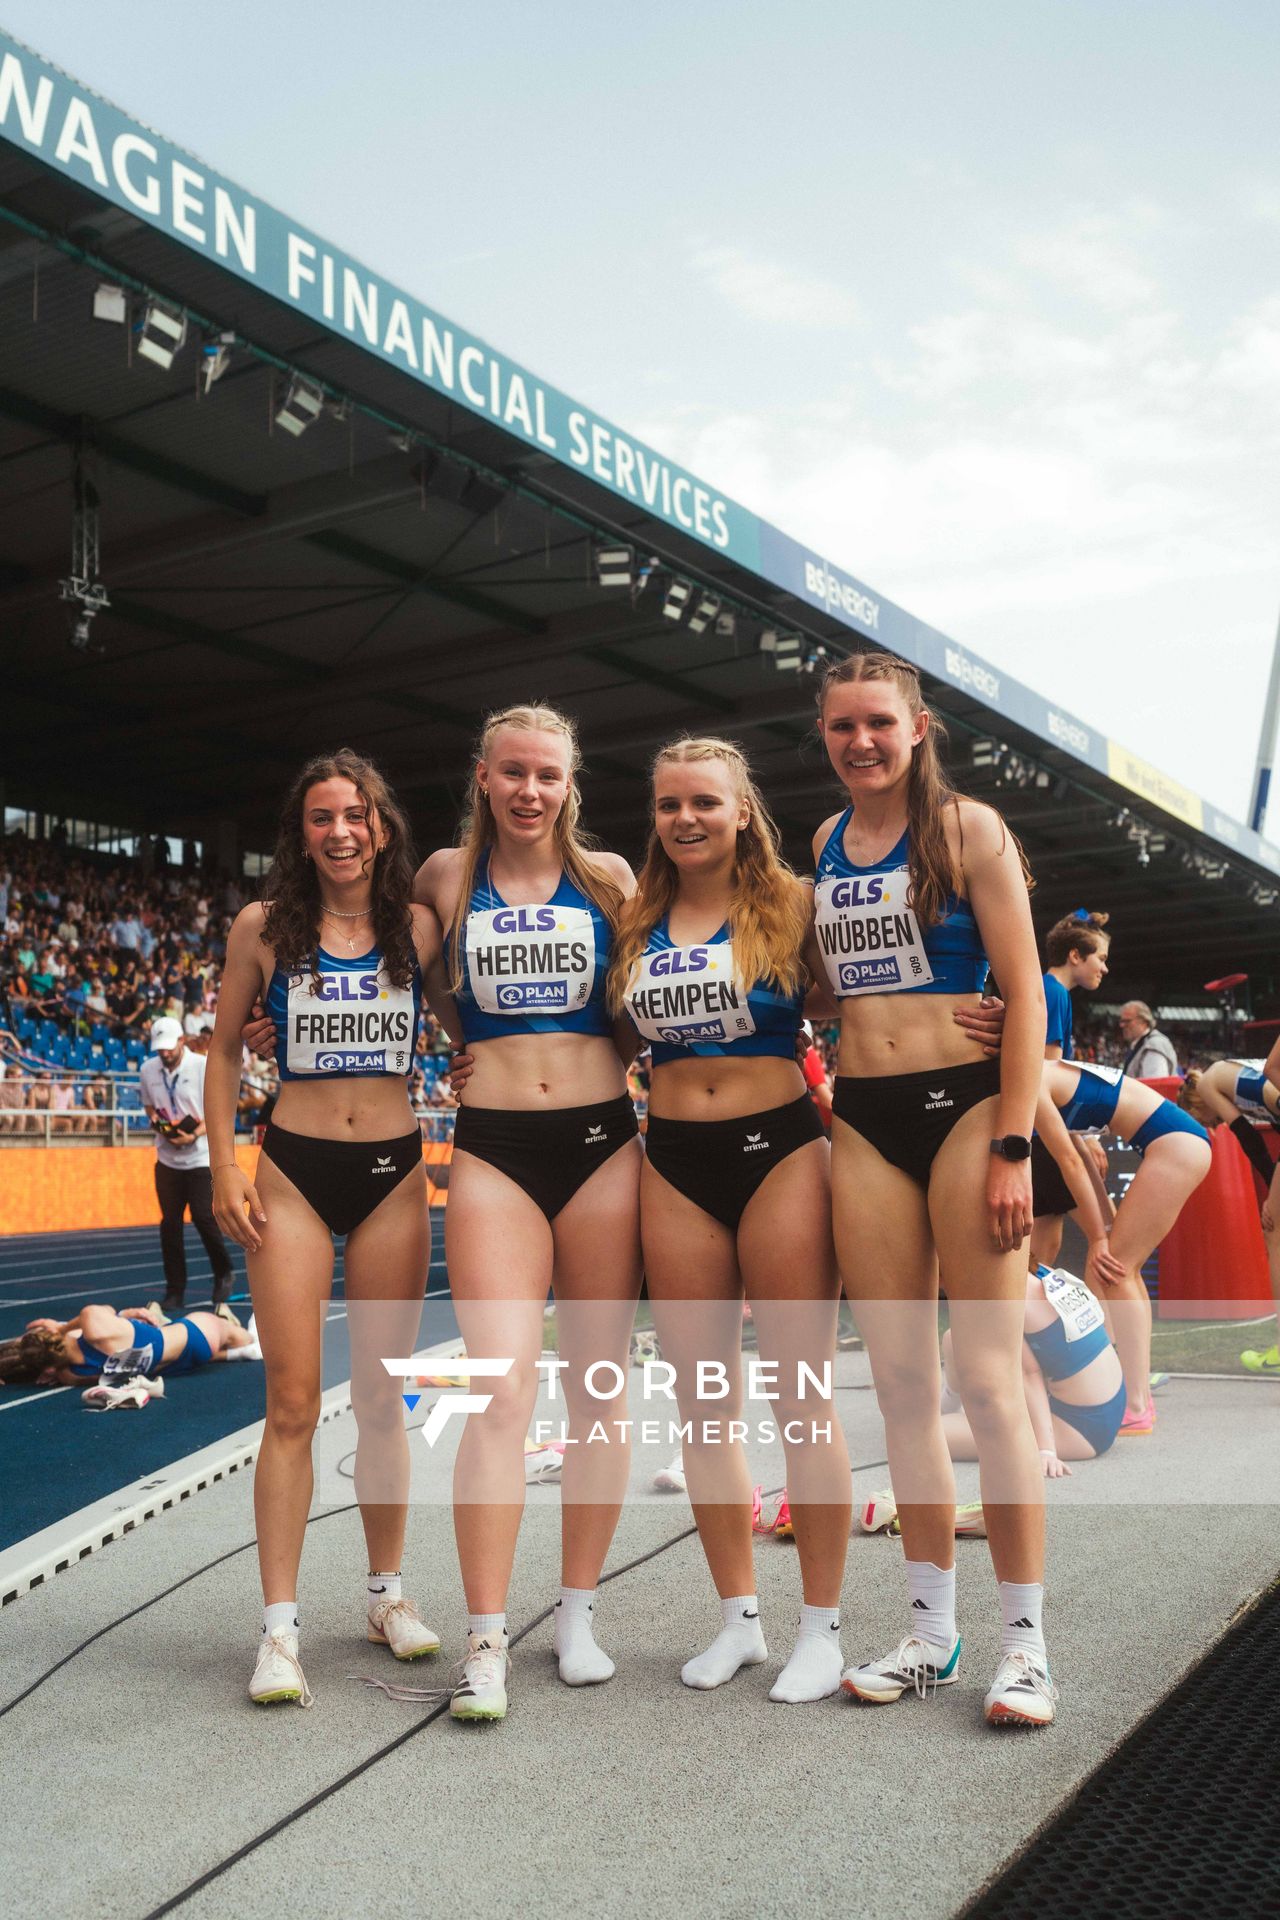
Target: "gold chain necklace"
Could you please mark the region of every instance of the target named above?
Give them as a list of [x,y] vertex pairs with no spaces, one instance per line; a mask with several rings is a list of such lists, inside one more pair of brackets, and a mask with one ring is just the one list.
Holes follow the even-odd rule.
[[[372,917],[370,909],[362,910],[356,913],[346,913],[322,908],[322,919],[337,920],[358,920]],[[346,940],[350,953],[354,954],[356,949],[356,941],[340,929],[341,936]]]

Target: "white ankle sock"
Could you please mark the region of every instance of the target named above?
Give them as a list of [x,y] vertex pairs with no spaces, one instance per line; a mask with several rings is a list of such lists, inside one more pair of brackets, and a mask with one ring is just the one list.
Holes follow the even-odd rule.
[[908,1579],[911,1632],[934,1645],[950,1650],[956,1639],[955,1604],[955,1568],[941,1569],[935,1563],[906,1561]]
[[770,1691],[770,1700],[792,1703],[808,1702],[828,1697],[838,1691],[843,1663],[840,1641],[839,1606],[826,1608],[801,1605],[799,1629],[793,1652]]
[[299,1633],[298,1603],[295,1599],[264,1606],[263,1638],[277,1632]]
[[1047,1657],[1042,1625],[1043,1583],[1014,1583],[1001,1581],[999,1587],[1002,1616],[1001,1655],[1016,1651],[1023,1651],[1036,1660],[1037,1664],[1047,1668]]
[[497,1613],[469,1613],[468,1618],[468,1632],[478,1638],[485,1638],[495,1642],[506,1633],[506,1612]]
[[367,1612],[371,1614],[378,1605],[385,1601],[398,1601],[401,1597],[401,1572],[387,1573],[370,1571],[367,1577]]
[[559,1662],[559,1676],[567,1685],[576,1686],[605,1682],[615,1673],[614,1663],[599,1647],[594,1639],[593,1620],[594,1590],[573,1589],[561,1586],[554,1614],[554,1650]]
[[767,1649],[760,1624],[757,1597],[752,1595],[721,1599],[724,1627],[706,1650],[685,1664],[681,1672],[682,1681],[691,1688],[709,1690],[724,1684],[744,1665],[759,1664],[767,1658]]

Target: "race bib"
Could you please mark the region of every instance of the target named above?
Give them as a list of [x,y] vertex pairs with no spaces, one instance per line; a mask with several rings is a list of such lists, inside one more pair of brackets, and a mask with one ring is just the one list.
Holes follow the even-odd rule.
[[673,948],[643,955],[624,1002],[639,1033],[646,1039],[671,1045],[728,1044],[755,1033],[755,1022],[748,1003],[748,988],[737,978],[731,941],[707,945]]
[[582,907],[543,905],[470,912],[463,933],[470,989],[477,1006],[487,1014],[512,1016],[573,1013],[585,1008],[591,996],[596,974],[595,933],[591,913]]
[[815,889],[816,930],[819,948],[833,993],[840,999],[866,993],[893,992],[929,984],[934,978],[914,909],[908,903],[910,871],[905,867],[893,871],[850,878],[834,877],[819,880]]
[[411,988],[393,986],[381,966],[376,973],[332,972],[321,975],[319,991],[312,993],[312,973],[291,973],[288,977],[287,1022],[285,1063],[290,1074],[401,1074],[409,1072],[415,1037],[415,1011]]
[[1098,1301],[1082,1281],[1061,1269],[1048,1270],[1040,1269],[1039,1273],[1046,1299],[1059,1317],[1068,1344],[1077,1341],[1104,1324],[1104,1317]]
[[105,1357],[101,1372],[102,1379],[109,1384],[119,1384],[140,1374],[150,1375],[155,1359],[153,1349],[149,1346],[137,1347]]
[[1079,1068],[1082,1073],[1093,1076],[1104,1081],[1108,1084],[1117,1085],[1121,1083],[1125,1076],[1122,1068],[1112,1067],[1094,1063],[1073,1060],[1070,1064]]

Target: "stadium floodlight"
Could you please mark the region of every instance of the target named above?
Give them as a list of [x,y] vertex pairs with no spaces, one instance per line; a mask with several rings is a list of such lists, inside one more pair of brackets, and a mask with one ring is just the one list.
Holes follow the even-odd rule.
[[673,622],[679,622],[688,608],[693,596],[693,589],[690,583],[676,577],[669,584],[665,596],[662,611],[665,618]]
[[697,602],[689,616],[688,626],[691,633],[700,634],[717,618],[720,608],[720,600],[709,593],[704,592],[699,595]]
[[202,348],[202,369],[203,391],[207,395],[217,380],[221,378],[229,363],[234,337],[233,333],[225,332],[206,339]]
[[96,287],[93,298],[93,319],[114,324],[126,324],[128,317],[128,301],[124,288],[104,280]]
[[736,617],[733,612],[723,610],[717,614],[715,624],[715,633],[717,638],[724,639],[731,639],[735,637],[737,624]]
[[772,658],[775,669],[782,671],[798,671],[802,664],[802,641],[798,634],[788,633],[784,634],[773,628],[766,628],[760,633],[759,650]]
[[140,325],[137,346],[138,355],[165,370],[169,369],[186,339],[187,323],[185,313],[170,308],[157,301],[148,301]]
[[635,554],[629,546],[596,546],[594,555],[597,583],[600,588],[632,588],[635,578]]
[[285,399],[274,417],[275,424],[293,436],[300,436],[320,416],[325,400],[323,389],[308,382],[296,374],[291,377]]
[[977,737],[972,742],[970,751],[971,763],[974,768],[998,768],[1006,750],[990,737]]
[[805,673],[811,675],[824,670],[824,664],[828,657],[826,648],[822,644],[808,649],[804,654],[801,663],[801,670]]

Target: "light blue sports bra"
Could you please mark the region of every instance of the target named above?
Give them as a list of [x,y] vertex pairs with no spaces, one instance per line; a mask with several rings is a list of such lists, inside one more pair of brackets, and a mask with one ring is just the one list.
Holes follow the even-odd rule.
[[954,894],[948,896],[944,919],[922,930],[910,903],[909,841],[907,832],[883,859],[866,868],[853,865],[844,849],[844,835],[854,809],[849,806],[836,822],[819,859],[815,888],[815,916],[818,945],[833,994],[839,999],[864,994],[903,992],[964,994],[984,992],[989,968],[976,920],[967,902]]

